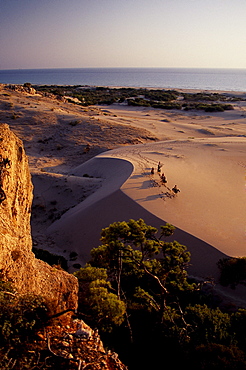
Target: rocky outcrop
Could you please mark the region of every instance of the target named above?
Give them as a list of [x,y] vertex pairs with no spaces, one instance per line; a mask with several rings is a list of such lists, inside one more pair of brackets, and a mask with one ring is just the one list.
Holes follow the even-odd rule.
[[32,243],[30,225],[31,208],[33,193],[33,188],[27,160],[22,141],[16,137],[6,124],[0,124],[0,273],[0,277],[4,280],[12,282],[18,292],[23,294],[28,293],[32,293],[39,294],[48,299],[54,312],[69,309],[77,309],[78,286],[77,279],[64,271],[50,266],[41,260],[36,259],[32,251]]
[[[38,334],[40,339],[39,343],[40,347],[47,347],[48,342],[49,356],[52,365],[57,365],[57,358],[60,362],[59,369],[73,369],[108,370],[127,370],[127,367],[120,360],[117,353],[105,349],[97,330],[92,330],[83,320],[77,319],[71,321],[65,317],[61,320],[60,325],[50,327],[46,327],[45,331]],[[54,366],[51,368],[59,368]]]
[[23,85],[15,85],[13,84],[7,85],[9,89],[20,92],[24,92],[29,94],[34,95],[36,94],[36,90],[33,87],[32,88],[30,83],[26,83],[22,86]]
[[[56,267],[52,267],[41,260],[36,259],[32,251],[32,243],[30,229],[30,220],[33,188],[29,171],[27,157],[24,150],[22,141],[16,137],[6,124],[0,124],[0,279],[12,282],[18,294],[34,293],[43,296],[50,304],[51,312],[54,322],[50,321],[50,325],[37,332],[38,344],[35,338],[34,343],[29,343],[28,359],[37,358],[37,362],[45,368],[47,358],[49,359],[51,368],[70,369],[84,369],[88,367],[93,370],[126,370],[127,368],[119,359],[116,353],[105,350],[97,331],[94,331],[81,320],[75,319],[70,311],[77,309],[78,291],[78,285],[77,278]],[[21,364],[21,355],[19,359]]]

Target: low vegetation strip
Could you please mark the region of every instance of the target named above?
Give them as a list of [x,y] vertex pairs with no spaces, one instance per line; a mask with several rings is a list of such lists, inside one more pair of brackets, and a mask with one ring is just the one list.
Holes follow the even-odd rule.
[[80,104],[84,106],[95,105],[110,105],[114,103],[119,103],[137,106],[144,106],[162,109],[180,109],[189,110],[194,109],[199,110],[203,110],[207,112],[215,112],[233,109],[233,105],[231,103],[243,99],[240,97],[219,93],[204,93],[200,92],[196,93],[186,93],[174,90],[158,89],[115,88],[101,87],[77,86],[59,86],[53,85],[51,86],[45,85],[43,86],[35,86],[36,90],[45,94],[52,94],[64,97],[74,104]]

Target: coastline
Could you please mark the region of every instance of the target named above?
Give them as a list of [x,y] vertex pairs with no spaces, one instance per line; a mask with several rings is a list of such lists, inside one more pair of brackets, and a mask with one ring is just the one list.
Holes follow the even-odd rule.
[[181,88],[186,89],[196,89],[210,91],[245,91],[246,87],[246,69],[210,68],[68,68],[48,69],[42,69],[0,70],[0,79],[1,83],[23,84],[27,82],[37,85],[62,85],[105,86],[103,87],[124,86],[150,87],[152,86],[157,89],[177,89]]

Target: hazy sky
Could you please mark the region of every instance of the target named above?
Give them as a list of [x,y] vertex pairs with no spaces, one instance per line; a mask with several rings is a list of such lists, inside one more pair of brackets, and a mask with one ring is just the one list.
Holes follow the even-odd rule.
[[120,67],[180,67],[231,68],[246,68],[246,0],[0,0],[0,69],[29,68]]

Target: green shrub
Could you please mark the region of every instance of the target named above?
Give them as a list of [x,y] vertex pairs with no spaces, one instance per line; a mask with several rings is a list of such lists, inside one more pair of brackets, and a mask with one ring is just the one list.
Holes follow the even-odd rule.
[[182,108],[181,104],[180,104],[176,102],[160,102],[158,103],[154,103],[151,105],[153,108],[162,109],[176,109],[180,110]]
[[35,333],[39,329],[44,326],[48,319],[48,307],[43,298],[40,296],[32,294],[20,295],[16,293],[15,294],[7,291],[0,291],[0,341],[2,345],[12,345],[16,346],[21,345],[24,341],[28,341]]
[[206,112],[223,112],[226,110],[232,110],[234,109],[232,105],[230,104],[223,104],[219,103],[215,104],[211,104],[200,102],[202,103],[186,103],[188,102],[184,103],[183,102],[182,106],[186,111],[189,110],[203,110]]

